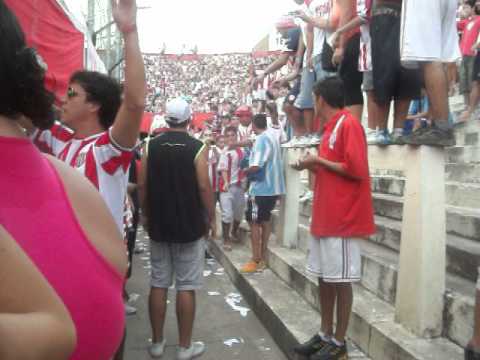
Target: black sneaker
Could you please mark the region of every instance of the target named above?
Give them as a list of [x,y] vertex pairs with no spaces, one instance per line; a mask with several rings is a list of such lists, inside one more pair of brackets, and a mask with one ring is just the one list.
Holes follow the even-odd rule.
[[301,355],[308,356],[312,355],[319,351],[325,346],[329,344],[328,342],[324,341],[320,335],[316,334],[311,339],[304,343],[299,345],[294,348],[294,352]]
[[333,343],[329,343],[326,345],[319,351],[310,357],[310,360],[348,360],[348,355],[346,341],[343,345],[339,346]]
[[464,357],[465,360],[480,360],[480,353],[474,351],[474,349],[469,346],[468,346],[465,348]]
[[453,130],[449,129],[447,130],[439,128],[435,126],[430,127],[425,129],[420,129],[416,131],[409,136],[404,137],[403,141],[407,144],[414,145],[425,145],[443,147],[453,146],[456,144],[454,135]]

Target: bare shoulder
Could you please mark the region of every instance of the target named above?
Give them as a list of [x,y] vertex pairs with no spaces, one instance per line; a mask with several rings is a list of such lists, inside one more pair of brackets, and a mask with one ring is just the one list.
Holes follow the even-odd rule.
[[91,183],[74,169],[56,158],[46,155],[47,158],[57,171],[63,183],[69,200],[79,223],[90,241],[94,246],[119,273],[124,274],[126,270],[127,263],[124,244],[122,237],[107,206],[97,190]]

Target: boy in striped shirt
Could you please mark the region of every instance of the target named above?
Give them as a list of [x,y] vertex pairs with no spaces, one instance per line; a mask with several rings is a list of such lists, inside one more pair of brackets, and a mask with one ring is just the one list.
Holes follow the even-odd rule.
[[[240,164],[244,156],[244,152],[241,148],[236,147],[237,137],[237,130],[233,127],[229,127],[225,130],[225,134],[227,147],[220,156],[217,170],[220,174],[220,200],[222,215],[222,226],[224,245],[224,250],[231,251],[231,238],[238,239],[238,231],[240,223],[242,219],[245,205],[245,192],[244,188],[245,184],[243,171],[240,166]],[[232,234],[230,236],[230,230],[232,230]]]

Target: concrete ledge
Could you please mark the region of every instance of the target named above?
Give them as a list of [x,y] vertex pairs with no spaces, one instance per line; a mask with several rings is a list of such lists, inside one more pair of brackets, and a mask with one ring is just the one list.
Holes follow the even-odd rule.
[[[246,246],[235,246],[233,252],[224,253],[219,242],[211,241],[210,246],[211,252],[223,266],[235,285],[279,346],[290,360],[297,359],[297,355],[292,352],[293,347],[307,340],[318,330],[320,322],[319,313],[315,310],[291,288],[277,277],[271,270],[267,270],[260,274],[243,275],[239,271],[240,267],[251,258],[250,251]],[[368,359],[354,344],[349,342],[349,359]]]
[[[223,265],[226,271],[277,342],[290,359],[295,358],[291,351],[294,345],[307,339],[317,330],[320,319],[315,307],[318,303],[318,291],[316,280],[306,275],[302,268],[305,260],[303,252],[275,247],[270,248],[269,259],[271,269],[261,274],[244,275],[239,272],[239,267],[251,257],[249,247],[237,244],[232,252],[224,253],[218,242],[211,242],[211,248],[213,253]],[[362,351],[373,359],[385,360],[442,359],[454,360],[463,358],[463,350],[446,339],[425,340],[417,338],[393,321],[394,313],[393,307],[380,300],[376,296],[359,286],[355,286],[355,300],[349,333],[349,337],[359,346]],[[351,354],[350,358],[366,357],[356,352]]]

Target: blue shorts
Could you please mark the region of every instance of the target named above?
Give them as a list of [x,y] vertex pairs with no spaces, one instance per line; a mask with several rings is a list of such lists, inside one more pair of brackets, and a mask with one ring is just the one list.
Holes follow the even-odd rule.
[[305,67],[302,72],[300,90],[300,92],[294,104],[295,107],[301,110],[306,110],[314,108],[313,96],[312,92],[313,86],[315,82],[315,72],[307,67]]
[[314,68],[313,70],[306,68],[303,69],[301,80],[301,85],[300,92],[294,105],[297,108],[301,110],[310,109],[314,109],[313,88],[314,84],[318,81],[323,80],[328,77],[335,76],[336,73],[323,70],[320,59],[320,54],[314,60]]

